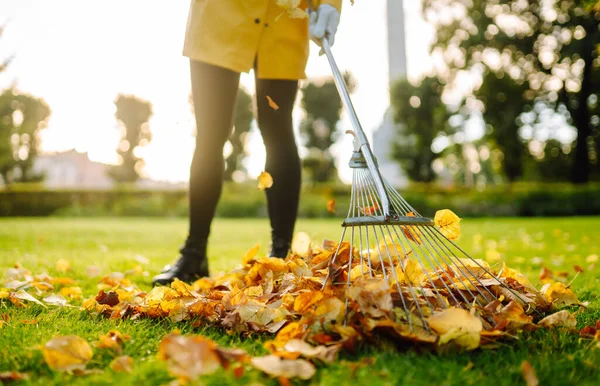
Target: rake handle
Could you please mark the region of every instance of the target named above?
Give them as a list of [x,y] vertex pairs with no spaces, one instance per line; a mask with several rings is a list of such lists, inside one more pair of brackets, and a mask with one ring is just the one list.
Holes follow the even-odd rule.
[[[327,39],[322,39],[321,44],[330,65],[333,75],[335,84],[342,101],[344,107],[348,114],[353,127],[360,147],[359,148],[367,164],[367,166],[374,180],[377,191],[380,197],[384,216],[387,220],[398,215],[392,209],[388,195],[385,189],[383,179],[378,168],[367,137],[363,130],[350,97],[344,78],[336,63],[329,43]],[[307,0],[311,12],[316,12],[311,0]]]

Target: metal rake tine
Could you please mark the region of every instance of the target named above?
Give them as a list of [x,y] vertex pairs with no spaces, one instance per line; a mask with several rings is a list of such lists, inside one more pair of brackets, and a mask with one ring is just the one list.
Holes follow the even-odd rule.
[[344,227],[343,230],[342,235],[339,242],[335,252],[332,258],[332,259],[328,265],[328,272],[324,281],[322,289],[323,289],[327,286],[327,282],[328,282],[331,275],[331,268],[335,262],[342,244],[345,237],[346,229],[348,229]]

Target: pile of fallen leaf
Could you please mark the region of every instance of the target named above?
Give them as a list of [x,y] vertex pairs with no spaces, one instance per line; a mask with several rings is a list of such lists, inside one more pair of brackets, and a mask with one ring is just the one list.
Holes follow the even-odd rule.
[[[114,319],[167,318],[175,322],[189,320],[195,325],[221,326],[229,334],[275,334],[265,345],[270,355],[253,358],[240,349],[223,349],[204,337],[170,334],[163,339],[157,355],[167,362],[170,372],[181,380],[191,380],[222,367],[231,368],[238,377],[247,364],[276,377],[308,379],[315,373],[314,362],[332,363],[341,349],[352,351],[362,344],[378,345],[383,338],[400,345],[407,344],[439,350],[472,350],[479,347],[493,347],[495,340],[512,337],[518,331],[557,327],[576,328],[575,316],[565,309],[555,312],[560,307],[576,304],[582,306],[567,284],[553,281],[551,272],[545,269],[540,278],[544,284],[540,292],[519,272],[504,265],[497,271],[482,260],[461,260],[480,287],[466,288],[460,277],[452,277],[453,266],[426,272],[410,255],[396,256],[373,267],[372,276],[365,271],[359,250],[345,242],[339,245],[329,240],[317,245],[301,232],[295,238],[291,254],[284,259],[260,256],[258,244],[246,252],[239,267],[217,277],[200,279],[190,285],[177,280],[168,287],[156,287],[147,292],[139,288],[130,277],[143,272],[140,266],[127,273],[113,273],[99,278],[97,295],[81,301],[81,309],[93,315]],[[19,308],[33,302],[44,307],[70,307],[82,297],[82,291],[70,277],[55,278],[46,274],[34,275],[24,267],[17,265],[8,270],[0,286],[0,302],[8,301]],[[53,338],[42,349],[47,363],[53,370],[83,372],[93,353],[87,341],[75,336]],[[457,216],[441,210],[435,222],[448,238],[458,237]],[[129,338],[113,331],[100,337],[95,347],[119,350],[120,345]],[[421,317],[414,312],[416,304],[405,305],[410,288],[420,288],[416,302],[437,304]],[[471,304],[457,303],[451,292],[485,293],[484,289],[495,295],[495,299],[473,298]],[[119,356],[109,366],[115,371],[130,371],[133,365],[132,358]],[[600,325],[580,330],[581,336],[600,339]],[[413,243],[420,243],[419,233],[405,228],[404,232]],[[390,282],[390,270],[395,270],[403,297],[398,292],[398,287]],[[64,273],[70,270],[68,262],[60,259],[55,267]],[[445,295],[441,302],[433,298],[432,284]],[[100,275],[91,267],[88,276]],[[0,319],[0,328],[9,322]],[[331,261],[337,250],[335,265]],[[378,250],[386,245],[372,246]],[[389,272],[385,279],[382,270]]]

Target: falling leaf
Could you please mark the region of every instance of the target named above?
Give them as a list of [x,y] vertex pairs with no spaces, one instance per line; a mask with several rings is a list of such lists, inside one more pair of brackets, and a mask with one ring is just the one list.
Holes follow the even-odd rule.
[[[410,240],[415,242],[419,244],[421,244],[421,236],[422,234],[420,230],[417,226],[411,225],[402,225],[401,228],[405,236]],[[405,215],[408,217],[415,217],[415,214],[412,212],[410,212]]]
[[291,248],[292,252],[298,255],[302,256],[307,255],[311,247],[311,243],[312,241],[310,237],[307,233],[303,232],[299,232],[294,235],[292,242]]
[[571,328],[575,328],[577,322],[574,316],[566,310],[562,310],[558,312],[547,316],[538,322],[538,325],[548,328],[564,327]]
[[472,315],[467,310],[452,307],[439,313],[435,314],[427,319],[430,328],[440,335],[439,344],[444,344],[449,342],[453,342],[458,346],[467,350],[472,350],[478,347],[481,339],[482,323],[480,319]]
[[219,356],[216,351],[217,345],[212,341],[201,336],[184,336],[172,333],[163,338],[159,346],[158,357],[159,359],[167,362],[168,371],[173,375],[184,380],[191,381],[196,380],[199,376],[213,373],[221,367],[221,362]]
[[527,386],[538,386],[539,382],[534,370],[531,364],[527,361],[523,361],[521,365],[521,370],[525,381]]
[[455,213],[447,209],[436,211],[434,219],[435,224],[443,235],[450,240],[456,240],[460,235],[460,222],[461,220]]
[[327,209],[329,213],[335,213],[335,206],[336,202],[335,199],[330,199],[327,203]]
[[312,378],[316,371],[315,367],[308,361],[301,359],[290,360],[282,359],[275,355],[267,355],[269,356],[257,357],[252,358],[250,363],[255,368],[274,377],[297,378],[304,380]]
[[267,95],[266,97],[268,101],[269,106],[274,110],[277,111],[279,108],[279,106],[275,103],[271,97]]
[[539,277],[540,281],[545,282],[546,280],[550,280],[553,278],[553,274],[551,270],[544,266],[543,266]]
[[133,369],[133,364],[134,364],[133,360],[130,356],[124,355],[126,356],[120,356],[115,358],[109,365],[112,370],[116,372],[125,372],[130,373]]
[[273,179],[271,175],[267,172],[263,171],[259,176],[258,179],[258,189],[263,190],[268,189],[266,188],[271,188],[273,184]]
[[246,251],[242,259],[242,264],[245,265],[250,263],[254,261],[259,249],[260,249],[260,244],[256,244],[255,246]]
[[67,272],[70,268],[70,262],[64,259],[59,259],[56,263],[55,267],[58,272]]
[[68,336],[57,336],[50,340],[43,346],[42,351],[45,360],[49,367],[56,371],[65,371],[70,372],[76,370],[83,370],[92,358],[93,354],[91,347],[88,342],[79,336],[70,335]]

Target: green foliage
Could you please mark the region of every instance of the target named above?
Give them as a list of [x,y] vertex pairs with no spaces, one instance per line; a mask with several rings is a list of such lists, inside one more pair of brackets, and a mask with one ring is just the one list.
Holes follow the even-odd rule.
[[398,140],[393,144],[393,155],[401,164],[411,180],[422,182],[430,182],[434,180],[435,174],[432,168],[433,161],[441,155],[432,151],[432,142],[439,136],[450,134],[452,130],[448,123],[449,114],[446,107],[441,98],[444,86],[436,77],[426,77],[419,85],[414,86],[407,80],[400,80],[392,86],[391,99],[394,115],[394,121],[399,124]]
[[[448,208],[465,217],[503,216],[551,216],[594,215],[600,213],[600,185],[573,186],[566,184],[531,184],[488,187],[484,192],[465,188],[444,189],[425,184],[412,186],[401,194],[413,207],[426,216],[433,216],[438,209]],[[115,216],[184,217],[188,215],[188,205],[187,192],[183,190],[156,191],[132,189],[120,189],[101,191],[77,190],[46,190],[41,187],[33,188],[16,185],[10,190],[0,191],[0,216]],[[349,203],[350,187],[325,185],[303,186],[299,211],[300,218],[342,218],[346,213]],[[264,194],[252,185],[227,183],[217,209],[217,216],[237,218],[252,217],[268,217]],[[328,213],[327,203],[331,198],[336,201],[336,214]]]
[[232,149],[231,153],[226,159],[226,168],[224,174],[225,181],[232,181],[233,172],[243,170],[242,161],[246,156],[245,147],[247,135],[251,128],[251,124],[254,119],[252,108],[252,97],[242,87],[238,91],[235,115],[234,120],[234,129],[229,139]]
[[143,165],[143,160],[135,155],[135,149],[141,146],[144,146],[150,142],[152,137],[148,122],[153,113],[151,103],[143,100],[132,95],[127,95],[119,94],[115,100],[116,110],[115,116],[121,126],[122,136],[117,152],[120,158],[120,164],[113,167],[108,174],[117,182],[135,182],[140,176],[140,170]]
[[[508,81],[500,84],[505,91],[511,91],[506,100],[511,110],[520,103],[526,112],[532,101],[543,103],[565,117],[568,123],[576,127],[578,140],[575,145],[570,180],[577,183],[585,183],[600,166],[598,159],[600,128],[598,93],[600,89],[600,62],[598,46],[600,39],[600,6],[592,1],[585,2],[573,0],[550,2],[539,0],[488,1],[484,0],[424,0],[424,13],[427,19],[437,27],[437,38],[431,51],[445,58],[448,71],[443,76],[454,81],[459,73],[474,70],[508,75],[518,86],[510,86]],[[498,91],[493,87],[487,87],[479,92],[479,96],[488,100],[484,116],[486,121],[499,121],[503,118],[506,102],[500,103],[494,95]],[[514,165],[508,165],[512,177],[519,174]],[[511,125],[514,112],[510,111],[506,125]],[[518,148],[514,139],[508,148]],[[499,131],[509,129],[514,133],[515,129],[506,126]]]
[[6,186],[13,182],[33,182],[42,180],[43,176],[33,171],[34,162],[39,150],[39,131],[45,128],[51,112],[45,101],[28,94],[20,94],[9,88],[0,95],[0,174]]
[[[303,159],[304,168],[308,171],[311,181],[316,182],[324,182],[329,181],[336,176],[335,159],[329,150],[339,135],[335,128],[340,119],[342,103],[333,79],[328,79],[323,82],[310,82],[302,88],[302,98],[301,103],[307,115],[300,125],[300,132],[304,141],[304,145],[308,150],[308,156]],[[351,93],[355,87],[355,82],[351,75],[347,73],[343,77]]]

